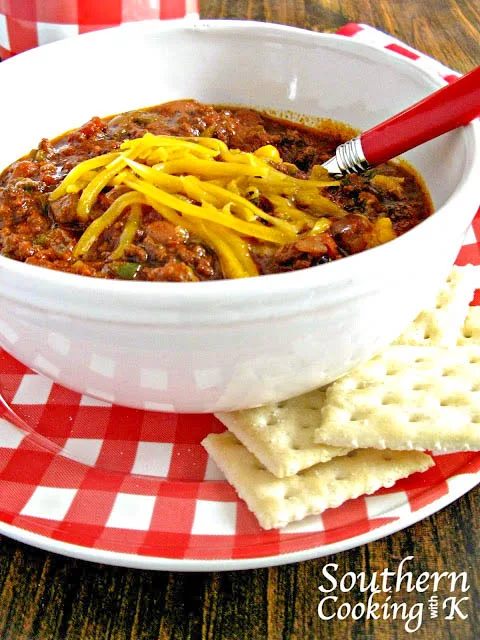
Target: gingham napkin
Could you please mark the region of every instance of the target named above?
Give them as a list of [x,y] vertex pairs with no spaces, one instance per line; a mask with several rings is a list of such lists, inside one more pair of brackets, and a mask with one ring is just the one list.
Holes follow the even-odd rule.
[[337,31],[337,33],[371,45],[389,50],[412,60],[415,64],[431,74],[438,74],[448,82],[454,81],[460,74],[431,57],[417,50],[388,34],[368,25],[359,23],[349,23]]
[[[373,537],[384,535],[434,512],[476,484],[480,470],[480,455],[469,452],[436,457],[436,465],[420,476],[416,474],[375,495],[358,498],[306,522],[294,524],[281,531],[262,531],[255,519],[206,454],[200,442],[211,431],[223,431],[223,427],[212,415],[162,414],[117,407],[68,390],[27,368],[0,349],[0,390],[5,404],[2,412],[0,399],[0,532],[44,548],[97,561],[147,568],[212,570],[221,567],[244,568],[276,563],[315,557],[319,546],[348,542],[349,547],[365,543]],[[393,38],[366,25],[348,23],[339,33],[392,51],[449,80],[457,76],[450,69]],[[456,263],[480,264],[480,219],[478,215]],[[79,7],[89,4],[86,0],[77,0],[75,18],[66,14],[56,24],[73,26],[75,32],[89,29],[78,26]],[[34,26],[43,15],[39,8],[62,3],[37,0],[36,16],[19,15],[14,18]],[[0,24],[0,44],[12,52],[7,36],[5,17]],[[26,39],[32,46],[41,42],[37,25]],[[104,20],[117,23],[126,17],[122,14]],[[0,324],[0,331],[7,335],[10,327]],[[167,0],[161,0],[164,12],[169,5]]]
[[118,0],[114,2],[107,0],[37,0],[24,1],[14,0],[10,2],[0,2],[0,58],[6,58],[37,46],[87,32],[120,25],[126,22],[161,19],[177,19],[187,17],[198,17],[198,0]]

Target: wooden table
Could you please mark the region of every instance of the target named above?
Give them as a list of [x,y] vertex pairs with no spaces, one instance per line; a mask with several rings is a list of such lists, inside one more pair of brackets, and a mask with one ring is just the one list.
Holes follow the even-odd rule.
[[[376,640],[405,637],[468,640],[480,637],[478,608],[480,604],[480,537],[476,531],[480,518],[480,492],[477,488],[439,513],[390,537],[349,552],[288,566],[239,572],[194,574],[141,571],[98,565],[66,558],[34,549],[6,538],[0,539],[0,639],[7,640],[134,640],[197,638],[213,640],[301,640],[331,638]],[[480,63],[480,2],[475,0],[200,0],[201,17],[251,19],[288,24],[320,31],[334,31],[349,21],[361,21],[380,28],[462,72],[466,72]],[[452,620],[431,619],[428,608],[431,593],[401,592],[409,607],[419,603],[425,606],[422,625],[415,634],[406,633],[404,620],[354,620],[351,615],[342,620],[321,621],[316,610],[322,597],[318,585],[331,586],[322,571],[327,563],[338,563],[336,575],[339,579],[348,572],[365,572],[367,578],[386,567],[395,572],[401,560],[414,555],[407,567],[416,578],[424,571],[467,572],[469,590],[462,594],[459,581],[453,594],[448,592],[449,586],[445,580],[439,587],[440,602],[449,596],[466,597]],[[352,605],[366,599],[356,590],[343,594],[338,589],[331,594]]]

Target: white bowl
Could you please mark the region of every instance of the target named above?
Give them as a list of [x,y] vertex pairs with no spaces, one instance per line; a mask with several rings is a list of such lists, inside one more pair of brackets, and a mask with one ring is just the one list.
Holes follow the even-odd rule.
[[[406,156],[424,177],[434,200],[436,214],[391,243],[345,259],[298,272],[241,280],[198,283],[164,283],[109,281],[51,271],[0,257],[0,345],[20,361],[71,389],[122,405],[163,411],[202,412],[238,409],[287,398],[333,380],[389,343],[425,305],[429,304],[454,261],[465,232],[478,207],[478,177],[480,173],[480,134],[477,122],[422,146]],[[42,137],[54,137],[96,115],[102,116],[189,96],[204,102],[235,104],[335,118],[364,130],[441,87],[443,80],[428,75],[408,60],[340,36],[322,34],[271,24],[225,21],[191,23],[139,23],[58,42],[17,56],[0,64],[0,83],[3,95],[0,125],[0,164],[2,168],[36,146]]]

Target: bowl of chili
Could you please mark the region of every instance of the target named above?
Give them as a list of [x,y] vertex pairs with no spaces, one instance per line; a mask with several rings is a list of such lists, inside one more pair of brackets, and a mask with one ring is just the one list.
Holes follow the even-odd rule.
[[202,21],[190,24],[148,23],[132,24],[40,47],[0,64],[0,80],[9,97],[1,123],[0,178],[0,346],[22,362],[67,387],[115,404],[158,411],[201,412],[234,410],[285,399],[332,381],[388,344],[433,297],[453,263],[478,204],[475,180],[479,167],[479,128],[477,122],[408,152],[406,161],[383,166],[365,175],[334,182],[319,167],[351,132],[367,129],[442,86],[442,82],[396,54],[336,36],[269,24],[228,21]]

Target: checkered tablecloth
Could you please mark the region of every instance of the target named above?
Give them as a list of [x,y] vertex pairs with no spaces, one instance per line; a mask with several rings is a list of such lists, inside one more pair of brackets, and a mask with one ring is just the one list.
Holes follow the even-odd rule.
[[198,0],[16,0],[0,0],[0,58],[6,58],[37,46],[79,34],[115,26],[128,22],[145,20],[166,19],[175,19],[198,16]]
[[[122,408],[73,392],[32,371],[0,349],[0,531],[39,546],[69,554],[108,562],[156,568],[210,568],[256,566],[313,556],[339,548],[359,545],[373,536],[396,530],[439,508],[480,481],[480,453],[466,453],[438,456],[434,467],[422,474],[416,474],[372,496],[362,497],[279,531],[264,531],[209,458],[199,442],[210,432],[224,429],[212,415],[179,415]],[[367,26],[349,24],[339,33],[387,48],[448,79],[455,73],[394,39]],[[480,264],[480,219],[477,215],[458,258],[458,264]],[[76,7],[89,4],[79,0]],[[478,290],[474,302],[480,304]],[[72,18],[64,14],[65,24]]]

